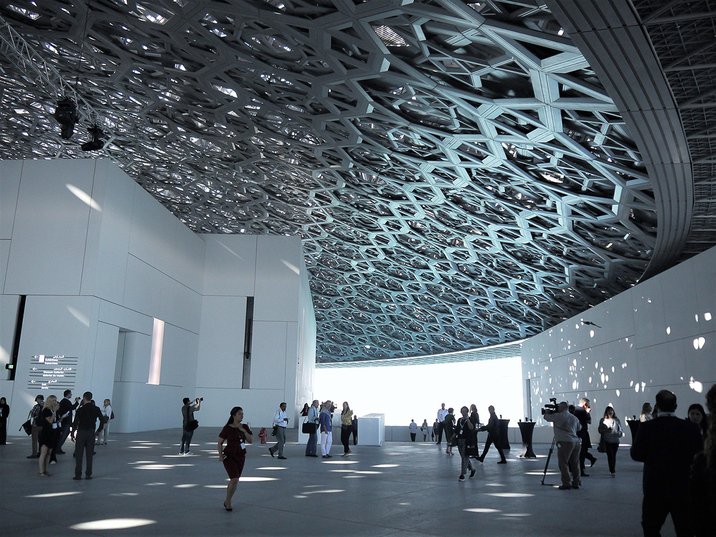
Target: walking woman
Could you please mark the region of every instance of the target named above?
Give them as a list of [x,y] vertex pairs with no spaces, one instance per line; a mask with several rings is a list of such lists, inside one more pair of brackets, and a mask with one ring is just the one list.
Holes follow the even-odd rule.
[[41,413],[40,421],[41,429],[38,440],[40,445],[39,468],[39,475],[43,477],[47,477],[51,475],[46,471],[55,445],[57,441],[57,436],[54,429],[60,424],[55,422],[56,418],[56,412],[59,407],[56,396],[50,395],[45,400],[44,407]]
[[351,453],[349,446],[349,442],[353,424],[353,413],[348,403],[344,401],[343,404],[343,408],[341,414],[341,439],[344,449],[343,457]]
[[[237,406],[232,408],[229,419],[219,435],[218,442],[218,446],[219,460],[222,461],[230,480],[227,487],[226,498],[223,505],[226,511],[232,511],[231,501],[236,489],[245,463],[246,453],[246,444],[251,444],[253,441],[253,434],[248,425],[242,423],[244,415],[242,408]],[[227,443],[226,448],[223,447],[225,441]]]
[[603,444],[607,457],[610,472],[612,477],[615,477],[615,470],[616,456],[619,445],[620,438],[624,435],[620,420],[616,415],[613,407],[607,406],[604,412],[604,417],[600,420],[598,430],[601,436],[600,440]]

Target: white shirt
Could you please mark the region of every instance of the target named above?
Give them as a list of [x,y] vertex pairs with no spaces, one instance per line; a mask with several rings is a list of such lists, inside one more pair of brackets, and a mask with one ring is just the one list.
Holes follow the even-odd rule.
[[286,412],[282,410],[279,408],[276,413],[273,420],[273,424],[282,427],[286,428],[287,426],[287,421],[284,419],[288,416],[286,416]]
[[442,423],[448,413],[448,411],[449,410],[440,408],[442,409],[438,410],[437,415],[438,421]]
[[106,416],[111,418],[112,410],[111,405],[107,405],[102,408],[102,412],[103,416]]
[[415,422],[411,422],[411,423],[409,426],[410,433],[416,434],[418,429],[418,427],[416,423]]

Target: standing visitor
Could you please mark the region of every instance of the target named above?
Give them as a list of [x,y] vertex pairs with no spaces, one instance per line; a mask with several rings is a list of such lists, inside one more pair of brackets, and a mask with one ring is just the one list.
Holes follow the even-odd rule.
[[409,430],[412,443],[413,441],[414,443],[417,435],[418,427],[416,423],[415,423],[413,419],[411,419],[411,423],[409,425]]
[[37,395],[35,399],[35,403],[28,416],[30,420],[32,427],[31,442],[32,454],[26,458],[39,458],[39,452],[38,447],[39,435],[42,429],[42,411],[44,407],[44,395]]
[[65,453],[62,448],[66,440],[70,433],[71,425],[73,422],[73,411],[78,407],[80,399],[79,396],[75,398],[74,403],[71,401],[72,391],[68,389],[64,391],[64,397],[59,403],[59,414],[61,426],[59,440],[55,449],[55,453],[59,454],[63,454]]
[[59,407],[56,396],[50,394],[45,401],[40,417],[41,430],[38,438],[39,446],[39,457],[38,461],[39,467],[39,475],[43,477],[47,477],[51,475],[47,471],[52,452],[57,441],[55,433],[55,428],[60,425],[56,418],[56,413]]
[[642,526],[645,537],[658,536],[668,514],[671,514],[677,536],[693,535],[693,521],[690,510],[689,494],[689,479],[691,465],[695,455],[703,449],[703,439],[697,426],[689,421],[678,418],[675,414],[677,407],[677,397],[668,390],[660,390],[656,396],[657,416],[652,420],[641,423],[630,451],[632,459],[644,463],[643,480]]
[[107,445],[108,434],[109,430],[110,421],[113,417],[113,413],[110,401],[109,399],[105,399],[103,403],[103,408],[101,409],[103,426],[100,434],[97,438],[97,445],[104,444],[102,445]]
[[420,430],[423,436],[423,441],[426,442],[427,440],[429,429],[428,422],[427,424],[427,419],[424,419],[422,426],[421,424]]
[[327,400],[322,407],[319,418],[321,437],[321,452],[323,458],[331,458],[330,451],[332,444],[332,432],[331,415],[332,401]]
[[7,419],[9,415],[10,408],[6,401],[6,397],[0,397],[0,445],[6,445],[7,429]]
[[316,450],[317,452],[317,435],[319,423],[319,400],[313,400],[312,404],[307,413],[307,423],[312,424],[313,432],[310,432],[306,447],[305,456],[312,457],[317,457]]
[[[242,423],[244,414],[242,408],[237,406],[232,408],[229,419],[219,435],[218,444],[219,459],[223,464],[229,478],[224,505],[225,511],[232,511],[231,500],[237,488],[239,479],[244,468],[247,450],[245,445],[253,443],[253,434],[248,425]],[[224,442],[228,443],[224,449]]]
[[204,398],[197,398],[193,404],[188,397],[183,399],[183,405],[181,409],[182,417],[182,432],[181,445],[179,455],[191,455],[190,446],[194,431],[197,427],[198,423],[195,421],[194,412],[199,411],[202,399]]
[[102,418],[102,413],[92,400],[93,395],[90,391],[83,393],[83,403],[81,407],[77,409],[73,423],[73,428],[76,432],[75,447],[75,475],[73,479],[80,480],[82,472],[83,455],[86,455],[86,459],[85,479],[92,479],[95,439],[99,434],[103,427]]
[[437,437],[437,444],[441,444],[443,432],[445,416],[448,414],[448,410],[445,409],[445,403],[441,403],[441,407],[437,412],[437,420],[436,418],[437,427],[434,427],[434,433]]
[[579,462],[579,456],[581,444],[578,434],[581,426],[577,417],[570,413],[568,404],[564,401],[559,403],[557,411],[545,411],[544,419],[553,424],[554,437],[558,451],[558,463],[561,475],[562,485],[558,486],[560,490],[578,489],[581,484]]
[[453,412],[455,411],[451,406],[448,410],[448,414],[446,414],[443,423],[443,428],[445,436],[446,442],[446,454],[453,455],[452,451],[454,446],[457,445],[457,439],[453,438],[455,419]]
[[353,413],[348,403],[344,401],[341,413],[341,441],[344,448],[344,452],[342,456],[344,457],[351,453],[349,446],[350,437],[353,426]]

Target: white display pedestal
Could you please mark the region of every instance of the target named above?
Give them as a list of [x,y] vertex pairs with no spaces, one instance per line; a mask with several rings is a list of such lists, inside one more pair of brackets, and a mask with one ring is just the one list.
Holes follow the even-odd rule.
[[358,445],[365,445],[382,446],[385,440],[385,418],[384,414],[373,413],[358,417]]

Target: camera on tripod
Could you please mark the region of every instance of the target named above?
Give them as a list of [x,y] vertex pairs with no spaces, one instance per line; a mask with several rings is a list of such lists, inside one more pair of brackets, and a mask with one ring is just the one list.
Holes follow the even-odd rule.
[[557,399],[555,398],[549,398],[550,403],[545,404],[543,408],[541,410],[542,415],[544,415],[548,413],[554,413],[558,412],[558,408]]

